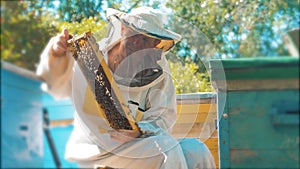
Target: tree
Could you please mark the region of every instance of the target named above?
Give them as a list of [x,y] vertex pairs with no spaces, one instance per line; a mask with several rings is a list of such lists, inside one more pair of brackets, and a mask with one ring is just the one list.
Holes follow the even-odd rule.
[[[44,1],[35,0],[33,1],[1,1],[1,22],[1,59],[5,60],[17,65],[34,71],[39,60],[39,56],[47,43],[51,37],[60,32],[61,32],[62,28],[67,28],[71,34],[80,34],[87,31],[91,31],[97,34],[97,40],[102,38],[106,31],[106,22],[101,18],[105,15],[99,15],[103,13],[103,9],[100,5],[104,5],[102,1],[81,1],[73,0],[61,1],[42,0]],[[181,93],[184,92],[188,92],[205,91],[203,87],[199,88],[201,79],[205,81],[205,79],[209,80],[205,74],[199,74],[194,70],[199,70],[199,66],[190,62],[180,63],[185,60],[181,60],[177,63],[175,62],[171,63],[171,71],[176,72],[174,77],[175,81],[177,78],[188,79],[193,78],[193,83],[188,86],[184,83],[178,83],[177,91]],[[125,7],[121,5],[121,1],[106,1],[107,7],[118,8],[125,11],[130,11],[132,8],[145,5],[152,6],[157,9],[160,5],[159,1],[146,1],[130,0]],[[180,75],[180,71],[184,71],[184,69],[188,69],[185,74],[187,77],[175,76]],[[92,6],[97,5],[93,8],[93,12],[85,10],[89,10],[88,6]],[[201,83],[202,86],[208,84],[209,83]]]
[[210,92],[214,91],[213,87],[212,86],[207,72],[203,73],[198,72],[199,67],[196,63],[188,61],[183,63],[179,61],[178,62],[170,61],[169,60],[169,64],[170,70],[174,84],[176,91],[177,94],[185,93],[206,92]]
[[[197,29],[204,34],[215,49],[214,55],[209,56],[210,58],[214,57],[221,58],[225,57],[229,58],[242,57],[268,56],[281,55],[286,55],[287,51],[283,48],[283,43],[280,36],[286,31],[299,26],[298,20],[299,18],[299,1],[293,0],[284,1],[280,0],[276,1],[270,0],[223,0],[219,1],[211,0],[203,0],[199,1],[193,0],[176,0],[167,2],[167,6],[173,10],[173,25],[177,25],[181,27],[185,27],[185,32],[193,34],[193,29]],[[177,49],[185,48],[184,49],[192,52],[193,48],[189,45],[194,43],[192,41],[188,41],[179,45],[181,46]],[[200,56],[191,56],[190,57],[196,58]],[[199,45],[197,49],[202,48]],[[185,25],[181,24],[185,21]],[[193,40],[191,37],[189,40]],[[198,51],[197,53],[202,53]]]
[[30,10],[34,5],[32,1],[1,1],[1,59],[8,61],[20,66],[33,70],[35,69],[35,65],[39,59],[39,55],[45,46],[50,37],[55,31],[52,29],[46,29],[44,24],[48,24],[44,22],[48,15],[48,11],[43,11],[42,8],[37,8],[37,10]]
[[157,8],[160,4],[158,0],[151,1],[147,0],[142,1],[138,0],[130,0],[125,2],[125,3],[121,0],[63,0],[65,1],[61,1],[57,2],[58,6],[56,9],[58,15],[60,19],[60,21],[77,22],[81,22],[82,19],[87,18],[94,17],[98,17],[105,20],[106,18],[100,13],[104,14],[106,8],[113,8],[123,10],[126,12],[128,12],[133,8],[144,5],[148,6],[152,6]]
[[[129,0],[125,3],[120,0],[67,0],[63,1],[41,0],[34,0],[30,1],[1,1],[1,59],[8,61],[20,66],[33,70],[38,62],[39,56],[49,39],[56,34],[61,31],[63,27],[67,27],[72,34],[79,34],[90,30],[97,33],[99,40],[105,33],[105,9],[108,7],[116,8],[128,12],[133,8],[146,5],[156,8],[162,8],[167,11],[171,11],[171,20],[165,26],[183,35],[182,41],[178,43],[170,53],[181,57],[174,59],[168,56],[172,66],[171,70],[179,74],[185,74],[185,70],[182,68],[186,68],[195,75],[187,74],[186,76],[192,76],[200,81],[206,79],[209,85],[209,80],[207,72],[207,63],[210,58],[225,58],[265,56],[286,55],[287,51],[280,37],[284,32],[295,27],[299,27],[298,19],[299,17],[299,2],[295,0],[284,1],[282,0],[275,1],[271,0],[223,0],[219,1],[213,0],[180,0],[168,1],[166,7],[157,0],[148,1]],[[194,86],[200,86],[193,82]],[[180,77],[187,80],[187,77]],[[182,91],[188,92],[188,90],[179,90]],[[203,91],[200,87],[198,91]],[[197,91],[193,89],[189,92]]]
[[57,14],[58,14],[61,21],[75,22],[79,22],[83,19],[86,18],[95,17],[99,17],[100,19],[100,12],[104,11],[103,10],[103,1],[101,0],[65,0],[63,1],[59,1],[59,5],[57,9]]
[[[56,7],[53,3],[59,1],[45,0],[42,1],[38,0],[31,1],[1,1],[1,59],[10,62],[14,64],[34,71],[39,60],[39,56],[51,37],[62,31],[63,26],[70,29],[71,33],[82,33],[84,28],[87,31],[93,31],[97,29],[104,30],[100,28],[103,23],[100,17],[83,17],[79,11],[79,15],[82,22],[73,21],[73,22],[64,21],[59,17],[55,17],[55,13]],[[80,10],[87,10],[87,8],[80,8]],[[85,12],[81,12],[87,14],[92,14]],[[61,2],[67,2],[66,0]],[[77,5],[83,5],[79,3]]]

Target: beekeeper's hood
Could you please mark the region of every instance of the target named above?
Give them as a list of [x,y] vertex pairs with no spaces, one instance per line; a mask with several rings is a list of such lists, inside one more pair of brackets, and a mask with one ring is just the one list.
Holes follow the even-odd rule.
[[110,8],[107,9],[107,17],[110,21],[114,21],[112,20],[116,19],[120,21],[125,25],[140,33],[150,37],[155,38],[161,40],[161,41],[157,46],[157,48],[161,49],[165,52],[171,49],[174,45],[176,43],[181,40],[181,35],[164,28],[164,23],[165,23],[167,19],[165,14],[160,11],[154,9],[150,7],[140,7],[134,9],[129,13],[127,14],[123,12]]
[[[151,64],[151,61],[144,64],[139,64],[138,67],[133,66],[130,64],[139,58],[134,56],[128,57],[122,63],[123,67],[127,67],[131,69],[136,69],[134,74],[128,77],[122,76],[118,76],[118,69],[114,75],[116,82],[125,86],[131,87],[146,88],[150,87],[155,84],[163,78],[162,74],[166,73],[169,74],[169,70],[166,59],[164,56],[181,38],[181,35],[171,31],[164,28],[164,23],[167,17],[163,13],[159,11],[149,7],[140,7],[134,9],[128,14],[111,8],[107,9],[107,17],[109,21],[109,27],[108,34],[104,41],[102,41],[102,50],[105,54],[113,47],[120,42],[121,38],[121,24],[123,24],[136,32],[152,38],[159,39],[160,43],[155,47],[158,49],[163,51],[161,58],[163,58],[155,65]],[[124,69],[119,69],[119,74],[124,73]],[[139,53],[144,51],[139,51],[134,54],[139,55]],[[155,49],[148,49],[153,50],[152,54],[155,53]]]

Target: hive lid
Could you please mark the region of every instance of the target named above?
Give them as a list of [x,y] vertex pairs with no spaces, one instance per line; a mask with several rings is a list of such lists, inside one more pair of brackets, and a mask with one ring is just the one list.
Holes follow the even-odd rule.
[[277,57],[275,58],[257,57],[255,58],[249,58],[227,59],[214,59],[209,62],[209,67],[211,74],[211,80],[224,80],[225,77],[227,81],[228,80],[232,80],[253,79],[282,79],[299,78],[299,58],[291,57]]

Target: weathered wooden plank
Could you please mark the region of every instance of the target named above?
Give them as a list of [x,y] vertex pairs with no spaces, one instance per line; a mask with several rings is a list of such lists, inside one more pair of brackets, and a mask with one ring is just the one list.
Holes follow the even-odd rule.
[[46,106],[43,108],[47,109],[50,121],[51,120],[59,120],[70,119],[74,117],[74,107],[71,105],[59,105],[57,106]]
[[72,119],[74,116],[74,108],[72,103],[70,99],[63,99],[57,100],[55,99],[50,95],[46,93],[43,93],[43,104],[45,109],[47,109],[49,118],[51,120],[57,120]]
[[38,80],[36,81],[41,81],[41,79],[33,72],[18,66],[12,64],[1,60],[1,71],[8,71],[12,73],[20,76],[20,78],[21,78],[31,79],[27,81]]
[[[262,149],[299,149],[299,129],[298,125],[282,125],[278,126],[273,124],[272,119],[272,114],[277,113],[287,116],[299,115],[299,98],[297,92],[291,90],[289,91],[254,91],[245,93],[241,92],[232,92],[228,94],[228,98],[232,101],[229,104],[229,108],[228,119],[230,124],[229,128],[230,132],[230,147],[239,149],[246,148],[253,149],[257,148]],[[275,112],[278,109],[295,110],[297,114],[285,114],[285,112]],[[296,102],[288,107],[283,108],[284,104],[283,100],[291,102]],[[257,145],[257,140],[262,140]],[[251,105],[248,101],[251,100]],[[298,122],[299,124],[299,117]]]
[[255,90],[284,90],[295,89],[299,89],[299,79],[293,78],[295,79],[268,79],[240,80],[231,80],[223,81],[217,80],[213,82],[218,85],[218,89],[224,91],[241,91],[250,90],[248,91]]
[[275,115],[271,115],[272,124],[277,127],[284,126],[284,125],[288,126],[292,126],[294,125],[299,126],[299,114],[273,114]]
[[[273,58],[263,57],[261,58],[250,58],[228,59],[221,59],[223,60],[215,59],[211,60],[209,66],[211,70],[211,81],[219,80],[223,80],[250,79],[280,79],[299,78],[299,58],[285,57],[279,57],[275,59]],[[225,77],[224,75],[225,72]]]
[[230,147],[229,132],[228,125],[229,127],[227,116],[224,115],[227,115],[229,113],[228,106],[225,101],[229,100],[228,99],[227,92],[222,91],[218,91],[218,99],[217,97],[218,103],[218,128],[219,138],[218,136],[219,142],[219,152],[220,152],[219,156],[220,156],[219,160],[219,164],[220,168],[229,168],[230,166],[230,150],[229,152]]
[[248,58],[228,59],[211,59],[209,63],[209,68],[214,70],[223,69],[227,70],[228,69],[238,69],[245,68],[247,71],[247,68],[256,68],[279,67],[295,67],[299,66],[299,58],[294,58],[287,56],[283,56],[281,57],[276,57],[278,58],[270,57],[260,57]]
[[188,114],[178,114],[177,116],[176,123],[204,123],[208,121],[210,122],[214,122],[216,118],[215,116],[210,116],[206,113],[197,113],[199,114],[194,113],[190,113]]
[[216,114],[216,104],[177,104],[177,114],[183,114],[188,113],[186,114],[197,113],[208,113],[215,112]]
[[10,85],[15,87],[20,88],[24,90],[29,90],[33,92],[33,93],[40,92],[40,86],[41,82],[39,80],[33,79],[29,79],[25,77],[14,73],[10,71],[5,69],[1,69],[1,83],[3,83],[6,85]]
[[52,127],[62,127],[70,125],[74,124],[73,123],[74,119],[65,119],[63,120],[51,120],[49,126]]
[[[264,68],[258,68],[252,67],[245,69],[231,69],[225,70],[225,72],[226,80],[247,79],[290,79],[297,78],[299,74],[299,69],[296,64],[295,67],[280,67],[272,68],[274,67]],[[222,77],[224,73],[224,70],[214,70],[211,72],[215,75],[211,77],[213,81],[218,80],[225,80]]]
[[218,138],[209,138],[203,142],[210,148],[208,149],[214,150],[218,150],[219,149],[218,146]]
[[72,106],[72,102],[70,98],[60,99],[55,99],[54,97],[47,93],[43,92],[43,104],[46,106],[50,106],[48,107],[55,106],[64,106],[68,105]]
[[198,138],[202,140],[203,141],[208,138],[212,138],[210,137],[216,138],[218,137],[216,133],[214,132],[216,131],[215,124],[213,123],[197,123],[193,124],[189,123],[184,123],[182,124],[176,123],[174,127],[173,126],[172,135],[176,138],[182,138],[186,137],[193,138]]
[[274,149],[231,149],[230,152],[230,158],[231,168],[275,168],[294,169],[299,168],[299,149],[296,151],[288,149],[280,149],[282,150]]
[[216,99],[214,98],[200,98],[202,99],[192,100],[183,100],[179,99],[177,100],[177,104],[211,104],[216,103]]
[[218,138],[210,138],[204,141],[204,142],[207,146],[209,149],[211,153],[214,158],[215,164],[216,164],[216,168],[219,168],[219,151],[218,142]]
[[176,95],[177,104],[207,104],[216,103],[216,93],[210,92],[202,92],[200,93],[196,93],[180,94]]
[[1,92],[2,98],[1,96],[2,101],[7,100],[9,100],[15,103],[22,104],[27,104],[30,102],[24,102],[24,99],[31,100],[36,100],[40,101],[41,99],[41,91],[38,92],[38,89],[34,92],[30,90],[27,90],[23,88],[21,88],[17,86],[13,86],[5,84],[2,84],[1,87]]

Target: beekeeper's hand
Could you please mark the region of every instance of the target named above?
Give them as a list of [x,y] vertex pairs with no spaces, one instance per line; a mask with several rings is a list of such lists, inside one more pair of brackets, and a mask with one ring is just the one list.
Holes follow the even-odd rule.
[[53,36],[53,41],[52,52],[53,56],[64,56],[66,55],[67,47],[67,40],[72,36],[70,35],[69,34],[67,29],[63,29],[62,32],[54,37]]

